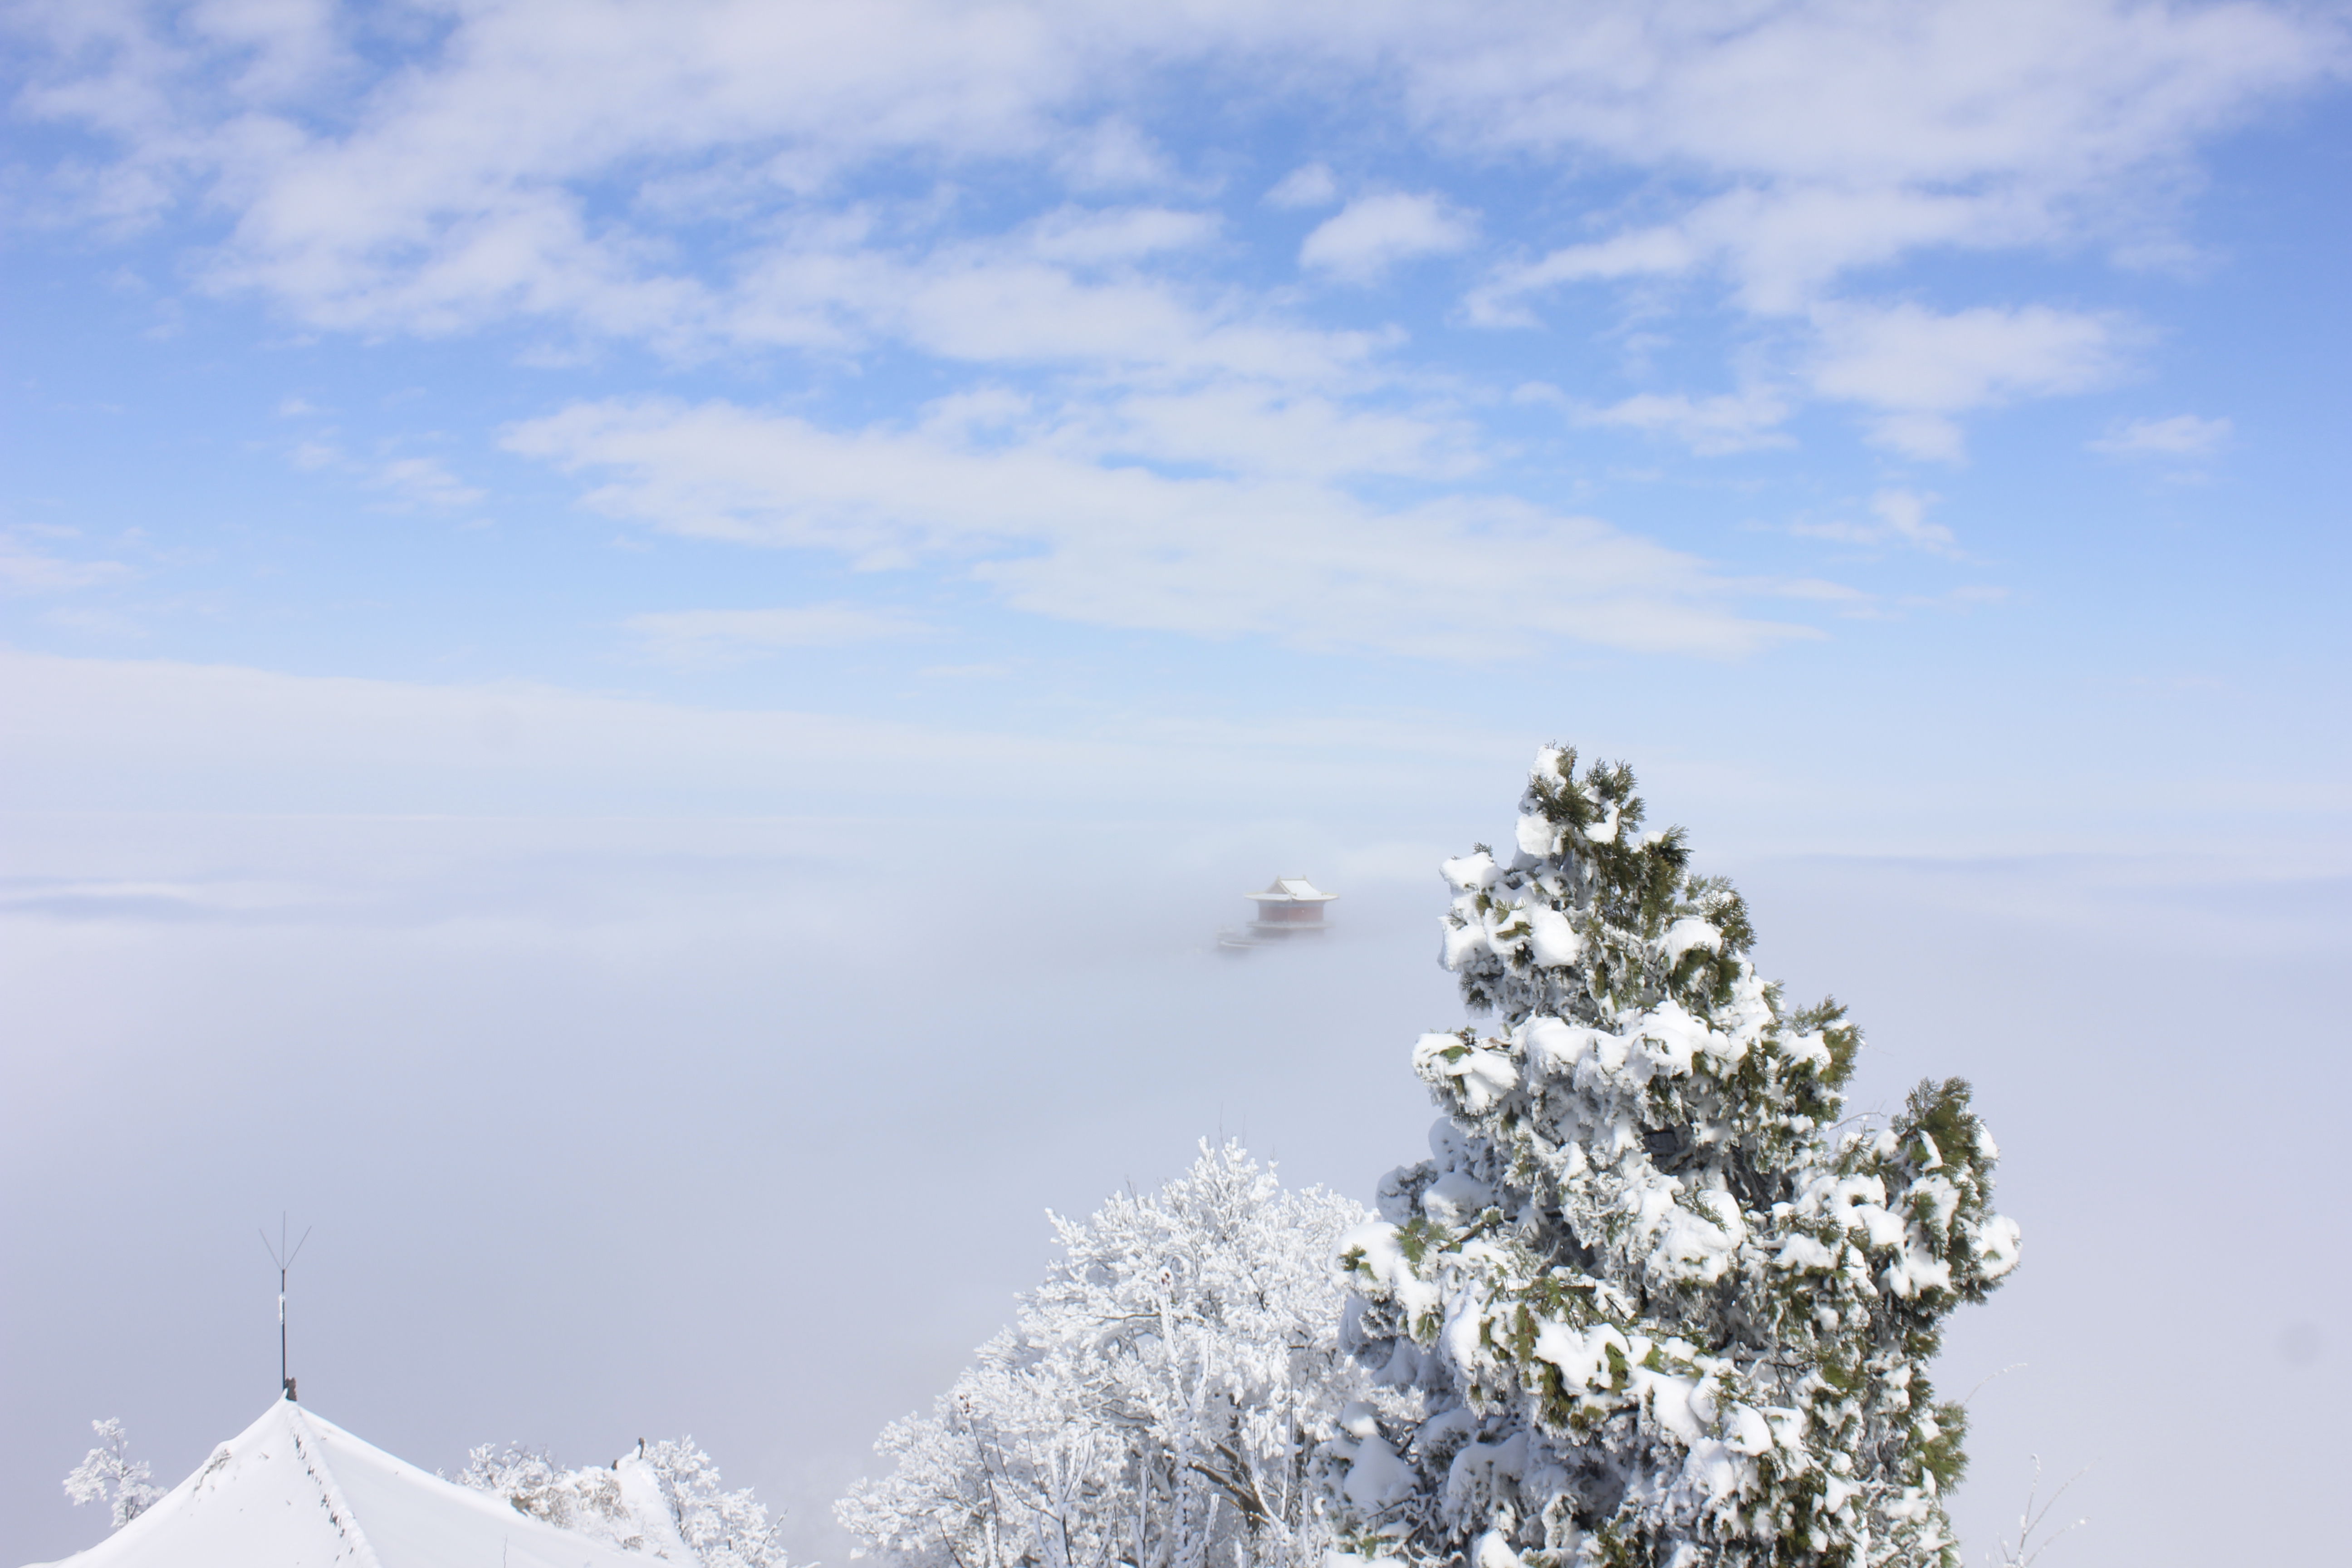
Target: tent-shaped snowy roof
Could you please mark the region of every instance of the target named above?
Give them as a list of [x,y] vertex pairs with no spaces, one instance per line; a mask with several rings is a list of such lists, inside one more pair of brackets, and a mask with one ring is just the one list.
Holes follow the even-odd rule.
[[650,1568],[652,1560],[522,1514],[499,1497],[457,1485],[384,1453],[288,1400],[280,1400],[242,1433],[218,1447],[196,1472],[106,1541],[65,1561],[78,1568]]
[[1317,903],[1334,900],[1339,895],[1319,891],[1305,878],[1277,878],[1265,890],[1246,895],[1254,900],[1262,903],[1276,902]]

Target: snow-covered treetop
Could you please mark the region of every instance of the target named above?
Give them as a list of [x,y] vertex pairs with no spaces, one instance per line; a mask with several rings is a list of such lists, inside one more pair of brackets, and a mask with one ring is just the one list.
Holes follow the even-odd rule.
[[1648,993],[1697,1008],[1727,1001],[1753,934],[1743,902],[1726,881],[1688,877],[1689,849],[1682,828],[1642,831],[1645,813],[1628,767],[1594,766],[1578,782],[1573,751],[1549,747],[1538,752],[1515,825],[1515,852],[1500,863],[1486,846],[1441,868],[1457,895],[1448,914],[1444,963],[1460,975],[1465,1000],[1474,1010],[1498,1010],[1509,1024],[1543,1012],[1594,1022]]
[[1520,1049],[1509,1068],[1470,1032],[1423,1037],[1415,1062],[1423,1077],[1454,1080],[1458,1105],[1475,1121],[1496,1113],[1519,1077],[1518,1058],[1577,1078],[1590,1090],[1614,1088],[1632,1117],[1654,1131],[1687,1127],[1710,1147],[1785,1157],[1815,1130],[1837,1120],[1860,1037],[1833,1004],[1783,1016],[1777,994],[1756,975],[1746,956],[1755,935],[1744,900],[1726,879],[1690,875],[1687,837],[1680,827],[1643,831],[1645,811],[1629,767],[1595,765],[1577,781],[1574,751],[1549,746],[1538,753],[1515,826],[1516,852],[1500,863],[1486,846],[1441,868],[1455,896],[1444,919],[1443,963],[1459,975],[1464,1002],[1475,1012],[1497,1012]]
[[1342,1287],[1331,1265],[1339,1236],[1368,1216],[1360,1205],[1318,1188],[1287,1189],[1234,1143],[1203,1144],[1193,1165],[1154,1192],[1116,1194],[1086,1220],[1052,1219],[1064,1256],[929,1414],[891,1424],[877,1448],[894,1462],[889,1475],[857,1484],[835,1512],[870,1552],[908,1568],[1320,1568],[1328,1542],[1309,1460],[1344,1404],[1361,1392],[1362,1374],[1336,1343]]

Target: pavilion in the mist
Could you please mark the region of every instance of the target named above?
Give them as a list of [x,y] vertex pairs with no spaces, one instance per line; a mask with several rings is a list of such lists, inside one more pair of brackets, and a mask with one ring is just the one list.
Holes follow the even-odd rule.
[[1262,940],[1321,934],[1327,928],[1324,922],[1324,906],[1339,896],[1320,890],[1304,877],[1277,877],[1265,889],[1245,895],[1255,902],[1256,914],[1249,928],[1253,937]]

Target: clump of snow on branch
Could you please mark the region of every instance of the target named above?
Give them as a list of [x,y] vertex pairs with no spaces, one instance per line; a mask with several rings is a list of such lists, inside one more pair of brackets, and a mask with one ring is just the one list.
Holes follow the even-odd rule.
[[1748,908],[1727,881],[1692,875],[1681,829],[1648,830],[1631,772],[1539,752],[1505,856],[1484,847],[1443,867],[1453,893],[1440,949],[1470,1008],[1497,1022],[1422,1037],[1412,1059],[1442,1110],[1426,1161],[1391,1172],[1380,1189],[1380,1215],[1342,1243],[1355,1287],[1342,1333],[1377,1384],[1328,1449],[1336,1528],[1358,1557],[1488,1568],[1958,1564],[1941,1500],[1963,1466],[1961,1410],[1936,1400],[1926,1373],[1949,1311],[1985,1296],[2018,1262],[2018,1227],[1990,1208],[1995,1149],[1959,1079],[1923,1083],[1884,1131],[1836,1132],[1861,1035],[1833,1002],[1796,1009],[1752,970]]
[[1122,1563],[1135,1568],[1273,1568],[1319,1563],[1328,1546],[1313,1458],[1361,1390],[1361,1373],[1337,1345],[1342,1285],[1331,1262],[1339,1237],[1370,1216],[1356,1204],[1321,1190],[1286,1191],[1236,1145],[1204,1142],[1193,1166],[1154,1194],[1116,1195],[1087,1221],[1052,1220],[1065,1256],[929,1414],[891,1424],[876,1447],[894,1464],[887,1477],[858,1483],[835,1513],[868,1551],[911,1568],[1060,1568]]
[[76,1506],[102,1501],[109,1506],[111,1528],[119,1530],[143,1512],[164,1494],[152,1481],[149,1463],[129,1458],[126,1434],[120,1419],[109,1418],[91,1422],[100,1442],[64,1479],[65,1493]]
[[688,1437],[643,1445],[612,1466],[566,1469],[543,1452],[510,1445],[473,1448],[458,1482],[504,1498],[519,1511],[619,1548],[695,1568],[786,1568],[786,1554],[776,1538],[779,1528],[749,1488],[728,1492],[710,1457]]

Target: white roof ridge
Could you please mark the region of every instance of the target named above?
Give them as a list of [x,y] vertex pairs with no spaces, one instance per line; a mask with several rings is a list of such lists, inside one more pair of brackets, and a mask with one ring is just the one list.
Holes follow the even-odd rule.
[[1339,895],[1323,891],[1316,887],[1308,878],[1278,876],[1264,889],[1249,893],[1244,896],[1259,902],[1323,902],[1335,900]]
[[[379,1559],[332,1472],[320,1438],[310,1424],[312,1418],[291,1398],[281,1401],[283,1418],[294,1441],[297,1454],[320,1489],[329,1517],[340,1534],[352,1544],[360,1568],[383,1568]],[[333,1426],[320,1418],[321,1425]]]

